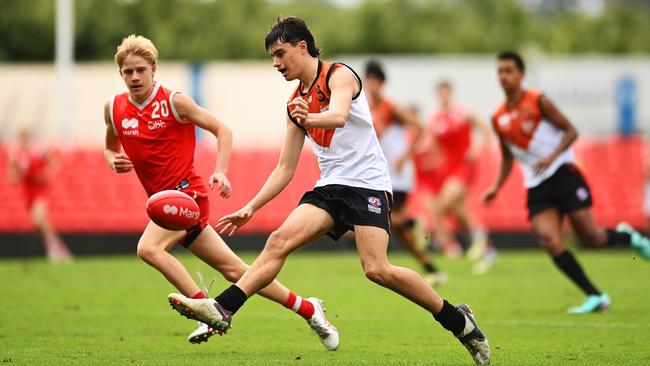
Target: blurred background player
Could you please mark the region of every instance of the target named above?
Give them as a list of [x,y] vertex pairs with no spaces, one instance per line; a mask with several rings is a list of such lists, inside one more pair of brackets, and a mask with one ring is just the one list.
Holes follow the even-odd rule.
[[18,144],[9,152],[9,179],[20,183],[23,193],[25,202],[32,221],[42,239],[47,257],[53,262],[66,262],[72,260],[72,255],[50,222],[47,200],[49,182],[58,168],[58,162],[50,149],[38,143],[34,142],[32,132],[27,128],[23,128],[18,131]]
[[[213,134],[218,139],[218,156],[214,171],[208,181],[210,188],[216,188],[222,198],[230,197],[231,187],[227,175],[232,146],[232,134],[229,128],[207,111],[196,104],[190,97],[167,89],[154,80],[157,65],[158,51],[150,40],[141,36],[132,35],[125,38],[117,48],[115,60],[128,92],[116,95],[105,104],[104,113],[106,132],[105,161],[117,173],[127,173],[134,169],[148,197],[163,190],[175,189],[186,193],[195,199],[200,209],[200,219],[198,224],[184,231],[169,231],[149,221],[138,243],[137,254],[141,259],[161,272],[178,291],[191,298],[204,298],[209,294],[195,283],[184,266],[168,252],[178,242],[199,258],[217,270],[229,281],[236,282],[248,267],[225,243],[208,223],[209,215],[208,191],[194,167],[195,125]],[[314,298],[304,299],[290,291],[278,282],[274,281],[258,292],[263,296],[293,310],[305,319],[313,329],[318,330],[326,320],[322,312],[321,300]],[[191,343],[201,343],[219,331],[199,322],[199,327],[188,336]],[[338,332],[335,336],[338,347]]]
[[388,168],[393,189],[393,206],[390,213],[391,229],[398,239],[411,254],[418,260],[425,272],[424,280],[432,286],[438,285],[446,281],[447,277],[446,273],[440,272],[433,263],[427,250],[428,242],[421,227],[408,212],[407,201],[409,193],[413,187],[414,171],[413,162],[411,158],[423,131],[422,124],[414,114],[409,110],[384,97],[383,93],[386,74],[382,65],[377,60],[371,60],[366,65],[365,83],[367,96],[373,123],[381,148],[388,163]]
[[491,133],[487,124],[477,117],[469,108],[458,102],[453,102],[453,88],[449,81],[443,80],[436,84],[435,91],[439,105],[432,113],[427,128],[427,136],[423,145],[424,154],[419,155],[418,160],[421,172],[420,186],[428,193],[428,208],[435,221],[434,239],[448,258],[458,258],[462,253],[462,248],[456,239],[447,219],[451,216],[456,219],[460,229],[470,235],[470,245],[467,254],[470,259],[477,262],[473,268],[478,274],[486,271],[495,259],[496,251],[489,243],[488,234],[484,226],[470,211],[467,200],[468,192],[473,177],[476,160],[486,144],[490,141]]
[[568,309],[571,314],[588,313],[606,309],[611,303],[610,297],[595,287],[571,252],[565,246],[562,239],[562,219],[566,214],[573,229],[583,245],[600,248],[620,244],[631,245],[644,259],[650,259],[650,241],[625,224],[619,224],[616,231],[597,226],[591,214],[592,199],[589,187],[574,163],[575,159],[571,147],[578,135],[572,124],[552,102],[538,90],[526,90],[521,87],[525,73],[525,65],[520,55],[514,52],[503,52],[498,55],[498,77],[507,99],[498,108],[492,117],[492,125],[500,140],[502,159],[499,175],[493,187],[485,195],[484,202],[489,203],[494,199],[510,173],[515,157],[519,162],[524,174],[524,183],[527,189],[527,202],[530,223],[541,244],[561,271],[588,296],[582,305]]

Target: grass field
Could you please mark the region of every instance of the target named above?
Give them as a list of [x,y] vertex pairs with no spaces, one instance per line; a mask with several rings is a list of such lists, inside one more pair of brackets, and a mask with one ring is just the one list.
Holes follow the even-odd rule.
[[[79,258],[75,264],[53,266],[42,260],[0,260],[0,292],[4,300],[0,310],[0,361],[5,365],[62,364],[85,365],[365,365],[473,365],[465,349],[425,312],[398,296],[367,281],[353,253],[297,253],[290,258],[279,279],[300,294],[325,298],[330,319],[341,332],[341,346],[337,352],[326,352],[302,319],[278,305],[257,297],[248,302],[236,316],[229,334],[200,345],[189,344],[185,338],[195,325],[170,309],[165,296],[173,290],[157,272],[134,257]],[[450,274],[450,282],[439,289],[452,302],[467,302],[472,306],[484,331],[492,342],[493,365],[650,365],[650,263],[635,259],[631,251],[581,252],[579,256],[597,284],[611,295],[614,305],[605,313],[578,316],[565,314],[566,308],[582,301],[582,296],[553,266],[541,251],[501,253],[496,268],[484,276],[472,276],[465,260],[440,262]],[[204,264],[189,256],[181,256],[182,260],[192,272],[199,269],[206,275],[214,274]],[[409,257],[397,252],[391,255],[393,262],[408,266],[416,266]],[[220,277],[213,292],[222,290],[227,285]],[[244,255],[249,262],[254,256]]]

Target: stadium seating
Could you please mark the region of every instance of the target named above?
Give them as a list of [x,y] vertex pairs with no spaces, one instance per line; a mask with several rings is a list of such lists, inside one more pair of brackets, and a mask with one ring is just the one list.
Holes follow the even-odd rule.
[[[148,222],[144,208],[146,197],[134,173],[117,175],[105,166],[101,149],[69,148],[59,152],[60,168],[51,185],[50,206],[53,223],[60,231],[72,233],[140,232]],[[643,194],[643,141],[639,138],[615,138],[603,140],[582,140],[576,147],[579,163],[592,187],[595,205],[594,212],[598,223],[611,226],[621,220],[625,220],[636,226],[642,226],[644,221],[642,210]],[[497,200],[488,208],[480,204],[480,196],[492,182],[497,172],[500,159],[496,148],[491,148],[483,154],[479,162],[470,196],[471,207],[493,231],[521,231],[529,229],[525,207],[526,200],[521,174],[516,167]],[[233,152],[229,175],[233,188],[232,198],[223,199],[211,194],[211,223],[223,215],[237,210],[255,194],[275,166],[279,154],[278,150],[249,150]],[[242,231],[247,232],[268,232],[277,228],[305,191],[311,188],[319,175],[317,164],[312,153],[306,149],[301,158],[296,176],[281,196],[262,209]],[[8,181],[5,173],[0,176],[0,200],[3,208],[0,212],[0,232],[26,232],[32,229],[19,185]],[[197,170],[206,180],[213,168],[216,152],[199,146],[196,156]],[[0,166],[4,171],[7,165],[7,155],[5,149],[0,149]]]

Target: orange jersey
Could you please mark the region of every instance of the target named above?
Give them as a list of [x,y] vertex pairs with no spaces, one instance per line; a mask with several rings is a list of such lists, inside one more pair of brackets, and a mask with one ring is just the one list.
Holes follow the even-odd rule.
[[564,132],[553,124],[545,119],[540,106],[541,92],[536,90],[526,90],[520,100],[514,108],[508,108],[506,103],[502,103],[494,113],[492,119],[492,124],[495,131],[507,145],[522,166],[525,178],[525,184],[527,188],[532,188],[551,176],[562,165],[575,162],[571,148],[562,152],[551,165],[541,171],[535,168],[535,163],[550,156],[561,142]]
[[[306,100],[309,105],[308,113],[320,113],[326,111],[329,107],[331,92],[328,85],[329,79],[335,68],[341,66],[341,64],[337,64],[319,61],[319,65],[316,79],[312,84],[307,92],[301,92],[302,84],[299,85],[291,96],[290,101],[299,96]],[[329,129],[314,127],[304,127],[297,124],[300,127],[305,130],[312,140],[322,147],[329,148],[336,129]],[[290,110],[287,111],[290,117]]]
[[382,99],[379,103],[370,106],[371,116],[372,114],[373,125],[378,137],[381,138],[385,130],[393,123],[394,117],[394,104],[388,100]]
[[510,143],[523,149],[527,149],[542,119],[542,114],[539,105],[539,100],[542,94],[536,90],[525,91],[517,106],[511,110],[507,109],[506,102],[502,104],[493,115],[492,121],[495,131],[501,136],[507,139]]
[[392,192],[392,188],[386,160],[381,150],[373,125],[370,110],[361,86],[361,80],[355,72],[344,64],[324,62],[319,60],[317,74],[308,90],[303,93],[304,86],[301,82],[292,95],[290,101],[301,96],[308,104],[308,113],[323,113],[329,109],[331,93],[328,83],[333,71],[341,67],[347,67],[353,74],[360,86],[359,92],[352,97],[352,102],[348,111],[348,117],[343,127],[335,128],[305,127],[292,118],[287,107],[287,112],[291,120],[297,127],[301,128],[312,142],[312,148],[318,159],[321,176],[316,185],[316,187],[335,184]]

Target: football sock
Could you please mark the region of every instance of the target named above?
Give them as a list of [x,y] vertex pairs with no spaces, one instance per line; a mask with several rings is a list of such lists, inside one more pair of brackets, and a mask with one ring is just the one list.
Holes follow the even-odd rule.
[[434,264],[430,262],[423,265],[424,268],[427,273],[434,273],[438,272],[438,270]]
[[215,298],[219,305],[233,314],[244,304],[247,299],[246,295],[240,288],[235,285],[232,285]]
[[600,293],[587,277],[582,268],[573,255],[567,250],[552,259],[559,269],[563,272],[579,287],[588,295],[600,295]]
[[295,294],[295,293],[290,291],[287,301],[284,304],[285,307],[291,309],[302,317],[306,320],[311,319],[315,311],[314,307],[312,303]]
[[460,335],[464,329],[466,320],[464,314],[454,306],[450,304],[447,300],[444,300],[442,310],[438,314],[434,314],[434,319],[440,323],[444,328],[452,332],[456,336]]
[[631,241],[631,234],[624,232],[620,232],[610,229],[605,229],[607,236],[607,246],[626,245],[630,245]]
[[199,291],[199,292],[192,296],[192,299],[201,299],[206,298],[206,296],[203,291]]

